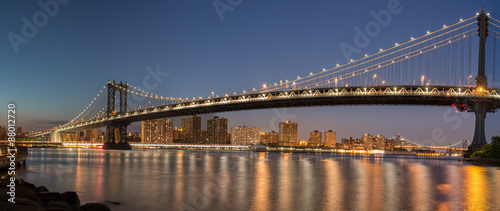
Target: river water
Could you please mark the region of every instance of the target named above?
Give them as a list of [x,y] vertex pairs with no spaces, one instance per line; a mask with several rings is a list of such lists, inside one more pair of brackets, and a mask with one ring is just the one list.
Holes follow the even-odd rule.
[[18,176],[38,186],[43,185],[53,192],[76,191],[82,203],[97,202],[106,204],[113,210],[293,210],[500,210],[500,167],[472,165],[454,160],[430,159],[406,157],[356,155],[343,156],[328,154],[273,153],[237,151],[138,150],[126,151],[106,151],[95,149],[30,149],[27,165],[18,170]]

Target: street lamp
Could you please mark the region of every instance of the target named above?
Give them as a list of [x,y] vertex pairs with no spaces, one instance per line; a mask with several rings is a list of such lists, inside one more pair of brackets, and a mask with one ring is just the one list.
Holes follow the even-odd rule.
[[425,77],[426,76],[422,75],[421,80],[421,86],[425,85],[424,84]]

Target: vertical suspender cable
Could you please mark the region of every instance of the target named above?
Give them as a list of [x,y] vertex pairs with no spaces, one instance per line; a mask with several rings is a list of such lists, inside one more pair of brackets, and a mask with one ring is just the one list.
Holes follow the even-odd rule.
[[492,87],[495,88],[495,65],[496,61],[495,63],[496,59],[496,42],[497,38],[495,36],[494,39],[494,47],[493,62],[493,82]]

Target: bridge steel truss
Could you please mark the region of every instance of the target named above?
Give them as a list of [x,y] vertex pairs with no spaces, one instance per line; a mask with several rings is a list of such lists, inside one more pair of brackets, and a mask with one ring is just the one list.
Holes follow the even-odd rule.
[[234,96],[197,100],[170,105],[165,105],[137,110],[89,121],[66,126],[59,128],[60,131],[77,131],[88,128],[102,127],[107,125],[128,124],[132,122],[158,118],[175,117],[208,113],[213,113],[233,111],[291,107],[330,106],[361,105],[406,105],[439,106],[453,106],[459,111],[476,112],[475,103],[482,102],[486,105],[484,108],[486,112],[495,112],[500,106],[500,90],[490,89],[480,90],[474,87],[456,87],[436,86],[432,87],[408,86],[403,87],[385,86],[377,86],[375,87],[354,87],[332,88],[322,88],[260,93],[254,93]]

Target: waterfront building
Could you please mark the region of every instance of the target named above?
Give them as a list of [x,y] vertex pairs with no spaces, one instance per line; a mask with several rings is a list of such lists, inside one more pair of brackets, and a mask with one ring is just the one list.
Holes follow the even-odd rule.
[[287,121],[285,122],[280,122],[279,125],[279,136],[278,143],[279,141],[279,146],[295,146],[297,143],[298,138],[297,140],[298,123],[294,122]]
[[201,133],[201,144],[206,144],[208,143],[207,134],[207,130],[202,130]]
[[270,135],[264,132],[261,132],[260,137],[260,143],[258,144],[263,145],[268,145],[270,137]]
[[374,144],[373,149],[382,150],[386,149],[385,148],[385,144],[386,140],[382,135],[377,135],[374,139]]
[[324,147],[329,148],[337,148],[336,145],[336,132],[331,131],[333,130],[329,130],[325,132],[324,133]]
[[322,132],[320,132],[317,130],[310,132],[310,137],[308,141],[309,145],[309,146],[314,147],[320,147],[322,144]]
[[388,139],[390,140],[386,140],[385,143],[385,150],[394,150],[395,146],[395,139]]
[[141,122],[141,143],[151,143],[158,144],[173,143],[174,138],[173,125],[173,119],[161,118],[159,119],[145,120]]
[[362,142],[365,150],[372,150],[374,145],[373,140],[374,142],[373,136],[372,136],[369,134],[364,134],[362,138]]
[[218,116],[214,116],[214,118],[207,121],[207,143],[210,144],[226,144],[227,142],[227,122],[228,122],[226,118],[219,118]]
[[177,129],[177,127],[176,127],[173,132],[173,140],[181,140],[181,138],[182,128]]
[[181,139],[187,143],[197,143],[197,144],[201,143],[201,117],[197,116],[188,116],[190,117],[186,117],[182,118],[181,127],[182,125]]
[[255,145],[259,144],[261,135],[260,133],[260,129],[256,128],[249,128],[246,126],[238,126],[236,127],[232,127],[231,130],[231,144],[234,145]]

